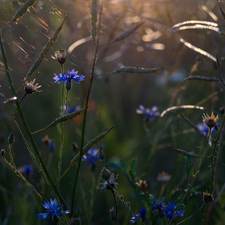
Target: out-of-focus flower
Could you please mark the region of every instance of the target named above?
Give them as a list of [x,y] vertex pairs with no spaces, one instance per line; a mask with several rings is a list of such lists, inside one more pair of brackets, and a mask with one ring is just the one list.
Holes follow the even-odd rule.
[[142,104],[141,106],[140,104],[139,109],[136,110],[136,113],[139,114],[143,114],[145,115],[144,120],[145,122],[146,120],[146,122],[150,120],[151,121],[152,121],[156,118],[155,117],[160,115],[160,112],[159,112],[157,107],[155,106],[152,107],[151,110],[148,108],[146,109]]
[[82,160],[83,161],[87,161],[92,171],[96,171],[95,170],[97,166],[95,162],[96,161],[102,161],[102,159],[101,159],[97,156],[98,150],[98,149],[91,148],[87,153],[88,154],[84,154]]
[[63,50],[59,50],[55,52],[54,56],[55,58],[61,65],[65,63],[67,55],[67,54],[66,50],[62,49]]
[[60,211],[60,209],[63,205],[58,206],[57,199],[52,200],[51,198],[49,203],[49,201],[47,202],[44,201],[43,206],[47,211],[48,212],[44,213],[37,214],[39,220],[44,219],[46,219],[48,217],[54,221],[54,222],[58,222],[60,218],[63,214],[68,214],[71,212],[68,210],[64,211]]
[[158,174],[157,180],[164,183],[168,182],[171,178],[171,175],[170,175],[163,171],[162,173]]
[[163,218],[167,211],[166,205],[162,202],[161,201],[157,201],[152,203],[152,207],[151,209],[152,211],[156,211],[157,209],[159,217]]
[[55,142],[55,140],[53,139],[51,139],[48,146],[49,146],[50,150],[53,151],[55,150],[55,145],[56,147]]
[[32,168],[30,166],[26,165],[24,166],[19,168],[18,171],[24,176],[28,177],[31,172],[32,172]]
[[[97,188],[103,190],[103,189],[107,189],[111,190],[112,188],[116,188],[118,184],[118,183],[114,181],[117,179],[118,175],[115,177],[113,173],[110,175],[110,177],[109,181],[104,182],[105,183],[100,183],[100,186]],[[108,183],[109,182],[109,185]]]
[[113,206],[110,210],[110,219],[113,221],[115,221],[116,217],[115,212],[116,214],[116,211]]
[[[167,218],[172,219],[176,210],[176,209],[178,205],[179,204],[175,204],[174,202],[172,202],[167,205],[167,209],[166,214]],[[179,216],[183,216],[184,214],[184,210],[178,210],[176,213],[175,218],[177,218]]]
[[148,186],[149,185],[145,182],[147,181],[139,180],[139,182],[136,182],[136,183],[138,187],[141,191],[145,192]]
[[146,219],[146,208],[144,205],[144,207],[140,209],[140,212],[135,216],[137,217],[133,216],[130,221],[133,223],[134,223],[139,220],[136,218],[141,218],[141,219],[143,223]]
[[52,78],[55,80],[55,83],[66,82],[66,86],[67,90],[70,90],[71,88],[71,81],[74,80],[78,83],[80,83],[80,81],[84,81],[85,76],[83,75],[77,75],[78,71],[74,71],[74,68],[72,71],[68,71],[68,73],[62,74],[64,75],[60,74],[59,73],[59,77],[57,74],[53,74],[56,76]]
[[54,151],[55,149],[55,143],[54,139],[50,139],[47,134],[43,139],[42,137],[42,141],[48,148],[49,146],[50,150]]
[[213,111],[210,117],[208,114],[203,114],[203,121],[211,130],[214,126],[215,128],[216,122],[217,122],[219,118],[218,119],[218,115],[215,117],[213,113]]
[[35,92],[40,92],[40,90],[37,90],[42,86],[38,84],[39,83],[34,84],[36,79],[32,80],[34,81],[28,82],[26,81],[24,88],[27,94],[31,94]]
[[60,114],[63,115],[65,111],[68,115],[69,114],[72,113],[81,109],[82,108],[78,105],[75,105],[71,107],[69,107],[65,105],[62,107],[61,105],[60,110],[61,108]]
[[[197,125],[200,131],[201,131],[206,137],[208,133],[210,128],[204,123],[198,123],[198,125]],[[213,127],[211,131],[211,134],[217,131],[216,130],[214,127]]]
[[203,199],[205,203],[209,203],[213,201],[214,201],[213,195],[209,193],[208,194],[206,189],[206,192],[203,192]]

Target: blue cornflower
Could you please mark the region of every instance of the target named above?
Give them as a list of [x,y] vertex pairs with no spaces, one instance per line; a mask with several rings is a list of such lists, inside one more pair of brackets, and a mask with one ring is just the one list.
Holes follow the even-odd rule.
[[57,74],[53,74],[56,76],[52,78],[55,80],[55,83],[66,82],[67,91],[68,90],[70,90],[71,86],[71,81],[74,80],[78,83],[81,81],[84,81],[85,76],[83,75],[77,75],[78,71],[74,71],[74,68],[72,71],[68,71],[68,73],[60,74],[59,73],[59,77]]
[[163,218],[167,211],[166,205],[162,202],[161,201],[157,201],[152,203],[152,207],[151,210],[153,211],[157,210],[158,212],[159,217]]
[[51,151],[54,151],[56,146],[55,144],[55,140],[54,139],[50,139],[48,145]]
[[136,110],[136,113],[140,114],[144,114],[145,115],[144,119],[146,122],[150,120],[151,121],[152,121],[156,118],[155,117],[160,115],[160,112],[159,112],[157,107],[155,106],[152,107],[151,110],[148,108],[146,109],[142,104],[141,106],[140,104],[139,109]]
[[67,113],[69,113],[67,114],[72,113],[81,109],[81,107],[77,105],[67,108]]
[[[206,136],[207,136],[209,131],[209,127],[204,123],[198,123],[198,125],[197,125],[200,131]],[[213,127],[211,130],[211,134],[217,131],[216,130],[214,127]]]
[[97,149],[92,148],[86,153],[88,154],[83,155],[83,157],[82,161],[87,161],[92,171],[94,171],[95,170],[97,166],[95,162],[96,161],[98,160],[101,161],[103,160],[98,157],[97,158],[97,154],[99,150]]
[[[172,202],[168,204],[166,214],[167,218],[172,219],[172,216],[173,218],[175,212],[178,205],[179,204],[175,204],[174,202]],[[175,218],[177,218],[179,216],[183,216],[184,214],[184,210],[178,210],[176,213]]]
[[26,165],[24,167],[23,166],[24,174],[28,176],[31,172],[32,170],[30,166]]
[[132,217],[130,221],[133,223],[134,223],[139,220],[136,218],[141,218],[142,222],[144,222],[146,218],[146,207],[144,206],[145,207],[141,208],[139,213],[135,215],[137,216],[136,217],[134,216]]
[[36,215],[39,217],[38,220],[45,219],[46,219],[48,216],[50,220],[51,219],[51,217],[54,222],[55,222],[59,221],[60,217],[64,214],[67,214],[71,212],[68,210],[64,211],[60,211],[60,209],[63,205],[58,206],[57,199],[52,200],[51,198],[49,203],[49,201],[47,202],[43,201],[45,202],[42,204],[47,211],[46,213],[41,213]]

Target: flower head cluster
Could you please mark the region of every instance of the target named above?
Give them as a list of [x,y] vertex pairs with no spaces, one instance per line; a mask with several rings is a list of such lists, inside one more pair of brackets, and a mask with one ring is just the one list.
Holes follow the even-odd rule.
[[163,218],[167,211],[166,205],[162,202],[161,201],[157,201],[152,203],[152,206],[151,210],[153,211],[157,211],[159,216],[159,217]]
[[39,220],[44,219],[46,219],[48,217],[54,221],[54,222],[58,222],[60,218],[63,214],[68,214],[71,212],[68,210],[64,211],[60,211],[60,209],[62,206],[63,205],[58,206],[57,199],[52,200],[51,198],[50,201],[46,202],[45,202],[42,204],[43,206],[47,211],[48,212],[44,213],[37,214]]
[[[172,219],[176,210],[176,209],[178,205],[179,204],[176,204],[173,202],[169,203],[167,206],[166,215],[168,219]],[[184,214],[184,210],[178,210],[176,213],[175,218],[177,218],[179,216],[183,216]]]
[[171,178],[171,177],[172,176],[167,173],[163,171],[162,173],[158,174],[157,180],[164,183],[168,182]]
[[144,180],[139,180],[139,182],[136,182],[136,184],[141,191],[145,192],[148,186],[147,182]]
[[135,223],[138,219],[136,218],[141,218],[141,219],[143,223],[146,219],[146,207],[144,206],[145,207],[141,208],[139,212],[136,216],[137,217],[133,216],[130,221],[133,223]]
[[91,148],[87,153],[88,154],[84,154],[83,157],[82,161],[87,161],[92,171],[96,171],[95,170],[97,166],[95,162],[99,160],[100,161],[102,161],[102,159],[101,159],[97,156],[98,152],[98,149]]
[[[209,131],[210,128],[204,123],[198,123],[197,127],[198,127],[201,132],[206,136],[208,135]],[[211,130],[211,134],[215,132],[216,132],[216,128],[215,130],[214,126]]]
[[150,120],[151,121],[152,121],[156,118],[155,117],[160,115],[160,112],[159,112],[157,107],[155,106],[152,107],[151,110],[148,108],[146,109],[142,104],[141,106],[140,104],[139,109],[136,110],[136,113],[139,114],[143,114],[145,115],[144,120],[145,122],[146,120],[146,122]]
[[219,119],[217,114],[216,118],[213,113],[213,111],[210,117],[208,114],[202,114],[204,115],[203,118],[203,122],[207,125],[209,129],[211,129],[216,126],[216,123]]
[[85,76],[83,75],[77,75],[78,71],[74,71],[74,68],[72,71],[68,71],[68,73],[60,74],[59,73],[59,77],[57,74],[53,74],[56,76],[52,78],[55,80],[55,83],[66,82],[66,86],[67,90],[70,90],[71,88],[71,81],[74,80],[78,83],[81,81],[84,81]]
[[100,186],[97,188],[103,190],[103,189],[107,189],[111,190],[112,188],[116,188],[118,184],[118,183],[114,181],[117,179],[118,175],[115,177],[113,173],[110,175],[109,182],[108,180],[103,183],[100,183]]

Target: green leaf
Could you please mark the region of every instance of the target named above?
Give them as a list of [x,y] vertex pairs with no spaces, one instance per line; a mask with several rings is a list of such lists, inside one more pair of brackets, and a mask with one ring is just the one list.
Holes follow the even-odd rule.
[[118,169],[122,170],[122,168],[118,165],[114,163],[107,163],[106,165],[112,168]]
[[122,159],[123,158],[120,158],[120,162],[123,168],[127,171],[127,167],[125,163]]
[[149,196],[151,203],[156,202],[156,201],[155,197],[151,194]]

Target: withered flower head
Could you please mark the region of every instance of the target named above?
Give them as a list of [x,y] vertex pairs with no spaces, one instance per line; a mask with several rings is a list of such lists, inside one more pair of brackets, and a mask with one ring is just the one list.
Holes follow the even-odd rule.
[[136,182],[137,185],[141,191],[145,192],[148,186],[149,185],[145,182],[147,181],[139,180],[139,182]]
[[206,192],[203,192],[203,199],[205,203],[209,203],[213,201],[214,201],[213,195],[209,193],[208,194],[206,189]]
[[214,127],[215,126],[217,121],[218,121],[219,117],[218,119],[218,115],[215,117],[213,113],[213,111],[210,117],[208,114],[203,114],[203,121],[210,129]]
[[48,146],[49,146],[50,142],[52,141],[47,134],[46,136],[45,134],[45,137],[41,139],[44,144]]
[[40,92],[40,90],[37,90],[42,86],[38,84],[39,83],[34,84],[36,79],[32,80],[34,81],[28,82],[26,80],[25,87],[26,88],[24,88],[27,94],[31,94],[35,92]]
[[163,171],[162,173],[158,174],[157,180],[164,183],[168,182],[171,178],[171,175],[170,175]]
[[61,50],[56,51],[54,55],[56,60],[61,64],[61,65],[65,63],[67,55],[67,54],[66,50],[63,49]]

